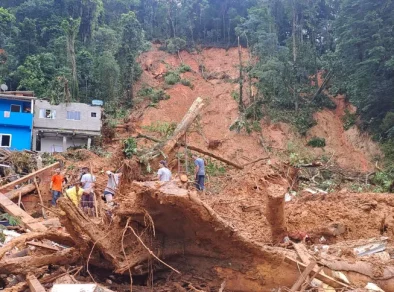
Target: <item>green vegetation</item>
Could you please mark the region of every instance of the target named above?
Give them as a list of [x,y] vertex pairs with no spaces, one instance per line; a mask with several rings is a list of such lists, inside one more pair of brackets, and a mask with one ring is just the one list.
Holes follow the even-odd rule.
[[172,123],[156,121],[150,125],[141,127],[144,129],[145,129],[150,132],[154,132],[159,134],[164,137],[168,137],[172,135],[177,125],[176,123],[172,122]]
[[308,142],[307,145],[312,147],[321,148],[326,146],[326,142],[324,138],[316,137],[311,138]]
[[183,63],[178,67],[177,71],[180,73],[184,73],[189,72],[191,71],[191,67],[188,65]]
[[181,79],[181,83],[182,85],[190,87],[192,90],[194,87],[190,80],[186,79]]
[[168,100],[170,97],[164,90],[160,89],[155,89],[151,87],[146,87],[138,91],[137,95],[141,97],[148,97],[151,101],[151,106],[155,106],[162,100]]
[[164,79],[166,84],[170,85],[174,85],[181,81],[181,79],[179,73],[175,71],[169,71],[165,74]]
[[208,176],[218,176],[223,175],[226,171],[225,167],[221,164],[216,162],[209,158],[205,160],[206,165],[205,166],[206,172]]
[[345,130],[351,129],[350,128],[354,125],[355,125],[357,118],[356,114],[352,114],[347,108],[345,111],[345,114],[342,119],[343,121],[343,126]]
[[126,158],[131,158],[135,155],[137,154],[137,143],[135,139],[130,137],[130,138],[125,139],[123,142],[124,145],[123,152]]

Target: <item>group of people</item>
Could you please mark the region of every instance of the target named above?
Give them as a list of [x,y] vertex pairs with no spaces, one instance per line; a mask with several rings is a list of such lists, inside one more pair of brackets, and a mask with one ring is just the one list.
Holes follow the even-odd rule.
[[[76,182],[71,184],[68,188],[64,190],[64,194],[71,199],[71,200],[76,206],[81,207],[86,214],[90,215],[94,215],[94,204],[95,198],[94,189],[96,178],[86,166],[81,171],[80,179]],[[57,200],[62,194],[64,185],[67,181],[61,173],[61,169],[56,169],[56,173],[52,176],[50,186],[52,194],[52,200],[51,202],[52,206],[56,206]],[[108,180],[107,185],[103,193],[103,197],[107,203],[111,203],[116,192],[120,181],[121,173],[114,173],[110,171],[107,171]]]
[[[62,174],[60,169],[56,169],[56,173],[52,176],[50,186],[52,194],[52,200],[51,202],[52,206],[56,206],[57,201],[63,192],[76,206],[81,207],[86,214],[93,215],[95,206],[94,207],[95,198],[94,189],[96,178],[90,171],[89,167],[83,167],[81,173],[81,178],[76,182],[71,184],[67,189],[63,190],[64,185],[68,182]],[[108,178],[107,184],[103,194],[103,199],[110,204],[113,200],[119,185],[122,173],[114,173],[110,171],[105,171]],[[204,185],[205,179],[205,164],[203,159],[193,154],[195,169],[195,186],[200,191],[204,191],[205,187]],[[159,180],[164,182],[171,181],[172,174],[165,160],[161,160],[160,163],[160,167],[157,173]]]
[[[205,189],[205,164],[203,159],[195,155],[192,155],[193,160],[194,158],[195,171],[194,175],[195,179],[195,185],[197,189],[197,190],[202,191]],[[157,174],[159,181],[164,181],[162,182],[170,181],[172,177],[172,174],[165,160],[161,160],[163,161],[160,161],[160,167],[157,173]]]

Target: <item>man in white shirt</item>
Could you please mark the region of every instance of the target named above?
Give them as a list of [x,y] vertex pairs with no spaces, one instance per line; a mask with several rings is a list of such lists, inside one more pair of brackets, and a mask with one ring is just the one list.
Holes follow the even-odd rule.
[[94,214],[94,184],[96,180],[95,176],[93,176],[90,172],[89,168],[85,167],[82,170],[82,174],[81,181],[82,187],[85,191],[85,192],[82,196],[81,200],[81,204],[84,211],[86,213],[91,216]]
[[160,164],[160,168],[157,173],[159,180],[164,182],[172,180],[171,179],[171,175],[172,177],[171,171],[167,168],[167,164],[166,161],[162,160],[159,164]]

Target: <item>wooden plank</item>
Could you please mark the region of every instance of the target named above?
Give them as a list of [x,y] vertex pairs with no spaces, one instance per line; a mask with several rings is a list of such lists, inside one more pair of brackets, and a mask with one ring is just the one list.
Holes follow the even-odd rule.
[[44,244],[39,242],[35,242],[29,241],[30,242],[26,242],[26,244],[37,247],[42,248],[43,248],[54,251],[59,251],[60,249],[56,247]]
[[26,185],[25,185],[20,188],[12,190],[6,193],[5,192],[6,197],[12,200],[19,198],[21,196],[27,195],[28,194],[32,192],[36,189],[34,184],[28,184]]
[[1,192],[0,195],[0,207],[5,210],[4,211],[13,216],[19,218],[23,226],[28,229],[32,231],[46,231],[47,229],[44,225],[39,222],[33,222],[36,220],[20,208],[3,194]]
[[[341,288],[351,289],[352,287],[344,283],[338,281],[333,278],[328,276],[321,273],[318,273],[315,278],[334,288],[342,289]],[[292,266],[297,269],[304,270],[308,267],[304,264],[294,259],[289,257],[285,257],[284,261]]]
[[0,187],[0,192],[2,192],[6,191],[10,189],[14,189],[16,185],[20,184],[28,180],[33,178],[38,175],[46,171],[50,170],[54,168],[58,168],[60,167],[60,163],[58,162],[55,163],[50,165],[46,167],[36,171],[23,177],[16,180],[5,185]]
[[300,276],[294,285],[292,286],[290,291],[293,292],[295,292],[299,290],[299,289],[302,285],[307,279],[308,278],[310,273],[314,268],[316,264],[317,263],[313,261],[309,263],[309,264],[301,274]]
[[31,274],[29,274],[26,278],[26,280],[31,292],[46,292],[45,288],[44,288],[35,276]]
[[[41,205],[44,206],[44,203],[42,197],[41,192],[38,185],[36,177],[34,177],[34,183],[38,193]],[[42,206],[42,214],[44,219],[47,219],[46,213],[44,208]]]

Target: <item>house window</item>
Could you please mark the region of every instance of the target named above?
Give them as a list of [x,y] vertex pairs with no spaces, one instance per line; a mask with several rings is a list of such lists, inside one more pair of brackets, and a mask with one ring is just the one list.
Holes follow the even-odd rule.
[[78,111],[67,111],[67,120],[80,120],[80,112]]
[[56,118],[56,110],[44,109],[40,109],[39,116],[39,118],[54,119]]
[[21,112],[21,107],[22,106],[18,105],[11,104],[11,106],[10,111],[13,112]]
[[97,117],[97,113],[95,112],[91,112],[91,116],[92,118],[96,118]]
[[10,147],[11,145],[11,135],[7,134],[0,134],[0,147]]

